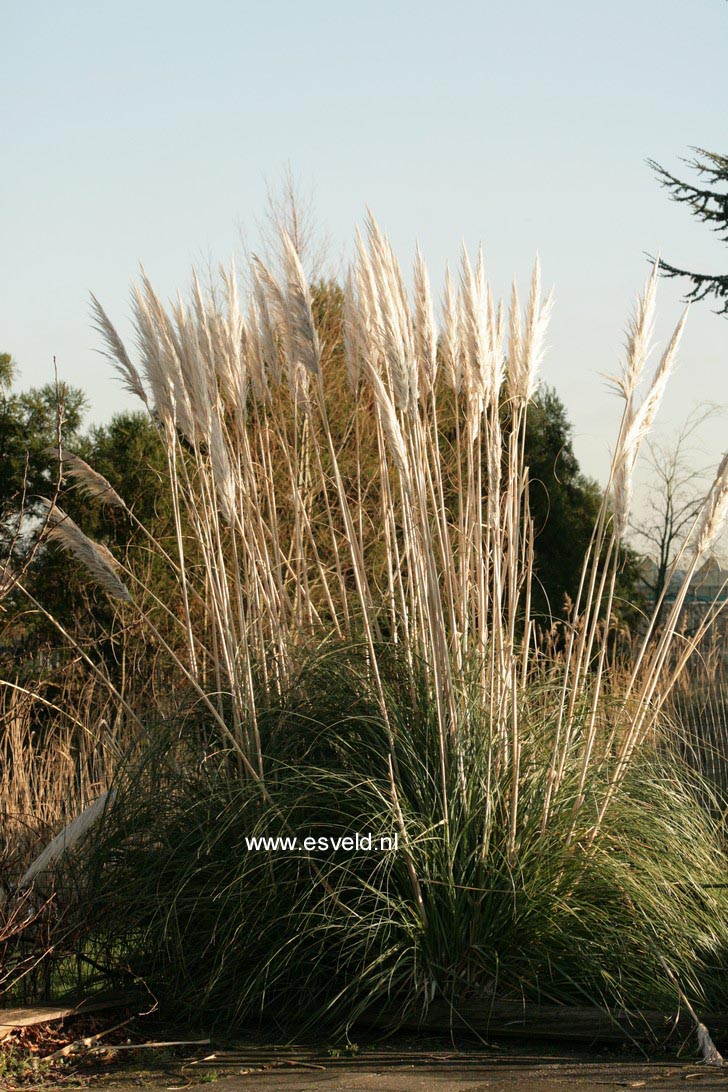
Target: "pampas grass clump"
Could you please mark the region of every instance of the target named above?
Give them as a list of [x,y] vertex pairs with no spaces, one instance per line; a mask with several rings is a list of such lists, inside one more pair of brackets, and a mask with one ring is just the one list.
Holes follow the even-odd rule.
[[[107,851],[91,854],[101,892],[111,863],[123,875],[105,917],[178,998],[184,982],[242,1015],[273,1005],[295,1015],[304,992],[316,1000],[315,1012],[345,1019],[387,999],[404,1011],[435,997],[523,995],[655,1004],[673,995],[663,965],[697,995],[705,986],[701,970],[726,955],[723,896],[701,885],[724,860],[717,829],[676,765],[665,772],[659,744],[663,705],[719,607],[679,649],[674,641],[690,578],[725,522],[728,467],[723,459],[687,547],[686,577],[658,632],[656,610],[625,673],[612,665],[615,588],[638,453],[658,410],[682,335],[683,315],[652,375],[647,377],[657,279],[655,268],[629,324],[625,363],[613,382],[623,404],[609,480],[558,655],[540,643],[532,614],[534,538],[524,446],[529,403],[537,387],[552,299],[543,297],[538,262],[524,307],[514,284],[508,309],[494,300],[482,258],[463,251],[457,281],[447,272],[439,331],[427,271],[417,252],[412,303],[389,239],[369,217],[345,283],[341,345],[327,342],[301,260],[290,237],[282,230],[279,272],[254,258],[248,299],[241,305],[234,269],[209,293],[194,278],[189,299],[165,307],[145,275],[132,295],[139,357],[135,364],[99,302],[93,309],[111,361],[154,418],[165,445],[176,532],[177,607],[158,602],[175,639],[144,608],[155,596],[139,574],[103,554],[54,509],[54,532],[118,600],[121,618],[142,623],[173,664],[207,725],[196,754],[174,759],[168,782],[132,778],[109,814]],[[243,854],[244,832],[352,831],[357,826],[397,831],[397,855],[363,860]],[[103,502],[124,504],[90,469],[70,460],[68,470]],[[126,885],[135,908],[122,920],[109,909]],[[443,419],[454,438],[443,451]]]

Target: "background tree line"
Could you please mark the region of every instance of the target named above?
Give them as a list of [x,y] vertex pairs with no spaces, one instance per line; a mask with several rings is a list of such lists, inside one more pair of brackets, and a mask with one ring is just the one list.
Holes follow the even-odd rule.
[[[135,515],[162,542],[174,534],[165,459],[154,421],[141,411],[115,414],[107,425],[88,425],[84,391],[61,384],[18,390],[14,363],[7,353],[0,356],[0,504],[6,552],[12,545],[18,563],[30,544],[43,512],[38,498],[51,494],[59,472],[54,453],[58,440],[60,406],[63,448],[80,456],[109,481]],[[571,439],[571,427],[562,401],[554,390],[544,386],[537,395],[529,413],[525,458],[529,467],[531,508],[535,531],[535,566],[537,586],[534,614],[544,630],[564,616],[578,592],[578,574],[601,499],[600,486],[581,472]],[[55,548],[39,549],[25,581],[30,593],[74,635],[81,634],[114,661],[114,609],[102,592],[91,587],[76,565]],[[82,494],[72,481],[61,480],[60,505],[89,536],[115,552],[137,551],[141,565],[150,557],[143,538],[124,512],[106,507]],[[5,632],[1,640],[6,653],[21,646],[26,657],[40,647],[60,640],[45,616],[25,603],[19,591],[6,603]],[[344,387],[342,294],[335,282],[319,281],[315,293],[317,318],[327,347],[327,368],[338,371]],[[618,609],[624,616],[639,597],[637,555],[624,550]],[[176,587],[168,571],[154,575],[166,599],[174,604]],[[20,506],[24,507],[23,534],[16,536]],[[341,428],[341,448],[351,441]],[[447,435],[443,435],[443,458],[447,458]],[[336,426],[336,404],[330,408]]]

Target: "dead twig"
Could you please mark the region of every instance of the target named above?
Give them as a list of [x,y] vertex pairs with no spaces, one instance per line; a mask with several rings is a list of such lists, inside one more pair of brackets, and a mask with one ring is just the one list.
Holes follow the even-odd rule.
[[132,1023],[136,1017],[133,1016],[114,1026],[92,1036],[84,1037],[66,1045],[47,1056],[46,1060],[54,1060],[68,1056],[81,1050],[87,1048],[91,1048],[106,1036]]

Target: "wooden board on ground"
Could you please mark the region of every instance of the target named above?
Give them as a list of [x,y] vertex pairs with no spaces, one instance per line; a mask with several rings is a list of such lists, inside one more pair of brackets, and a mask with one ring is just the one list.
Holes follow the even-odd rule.
[[90,1013],[127,1007],[139,1003],[140,998],[138,994],[130,993],[120,993],[116,995],[106,994],[96,997],[92,996],[79,1002],[62,1006],[58,1005],[38,1006],[24,1008],[0,1009],[0,1042],[14,1031],[19,1028],[54,1022]]

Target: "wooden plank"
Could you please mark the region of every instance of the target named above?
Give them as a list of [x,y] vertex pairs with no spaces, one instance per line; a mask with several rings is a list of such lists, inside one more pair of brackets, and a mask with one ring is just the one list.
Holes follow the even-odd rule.
[[10,1009],[0,1009],[0,1042],[14,1030],[19,1028],[60,1021],[74,1016],[137,1005],[141,999],[138,993],[120,993],[115,995],[111,994],[103,994],[96,997],[92,996],[79,1002],[62,1006],[38,1006]]
[[25,1027],[62,1020],[69,1016],[73,1011],[73,1007],[38,1006],[33,1008],[21,1008],[0,1010],[0,1041],[6,1037],[15,1029]]

